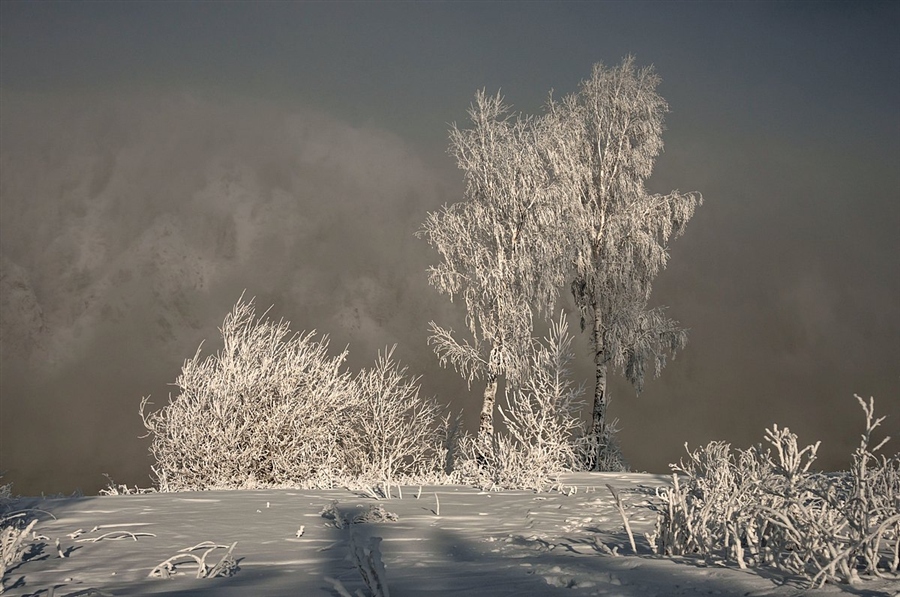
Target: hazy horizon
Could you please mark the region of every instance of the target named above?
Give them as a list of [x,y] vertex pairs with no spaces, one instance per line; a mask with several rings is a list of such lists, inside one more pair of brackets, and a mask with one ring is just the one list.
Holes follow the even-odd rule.
[[[639,65],[655,65],[669,107],[664,150],[648,183],[653,192],[700,191],[706,200],[673,248],[669,268],[657,279],[652,300],[691,331],[688,346],[638,398],[620,378],[613,380],[611,415],[620,419],[623,450],[633,469],[661,472],[684,455],[683,446],[721,439],[742,447],[762,440],[764,428],[776,422],[797,432],[804,444],[822,440],[819,465],[827,469],[845,467],[864,423],[853,393],[874,397],[894,454],[900,447],[900,40],[900,10],[892,3],[335,3],[2,3],[0,7],[0,470],[16,493],[96,492],[107,480],[148,486],[150,461],[137,408],[142,395],[164,405],[182,364],[204,339],[204,355],[218,349],[218,325],[243,291],[294,328],[328,334],[335,352],[349,344],[351,370],[372,364],[379,349],[398,343],[397,357],[423,378],[423,389],[475,426],[482,389],[441,368],[426,342],[428,320],[461,329],[464,309],[428,287],[425,268],[439,258],[416,233],[429,211],[462,199],[462,176],[446,149],[449,123],[463,124],[476,90],[500,91],[517,110],[538,113],[551,88],[557,97],[574,90],[596,61],[611,65],[633,53]],[[593,382],[586,334],[579,337],[578,379]]]

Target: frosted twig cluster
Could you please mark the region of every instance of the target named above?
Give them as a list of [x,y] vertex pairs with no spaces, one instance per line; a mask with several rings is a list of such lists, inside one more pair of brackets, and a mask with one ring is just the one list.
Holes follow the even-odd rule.
[[857,397],[867,420],[859,447],[853,453],[851,470],[842,474],[818,474],[810,471],[819,443],[800,448],[795,434],[776,426],[766,431],[767,451],[761,446],[735,451],[725,442],[713,442],[688,454],[688,460],[674,466],[673,484],[659,493],[663,502],[654,532],[647,537],[656,552],[666,555],[698,554],[709,560],[721,557],[742,567],[764,567],[805,578],[811,586],[820,587],[826,582],[858,583],[862,577],[900,578],[900,454],[892,458],[876,455],[890,438],[886,438],[871,448],[872,434],[885,418],[874,417],[874,401]]
[[[233,575],[237,568],[233,555],[236,541],[229,546],[216,544],[206,541],[191,547],[180,550],[179,553],[167,559],[152,569],[149,575],[150,577],[171,578],[176,572],[176,565],[193,562],[197,564],[196,578],[212,578]],[[226,549],[225,553],[215,565],[207,564],[206,558],[218,549]],[[190,552],[204,550],[200,556]]]
[[5,518],[0,523],[0,594],[6,589],[4,585],[7,572],[18,565],[22,560],[26,551],[26,546],[30,545],[28,538],[37,522],[36,519],[21,527]]

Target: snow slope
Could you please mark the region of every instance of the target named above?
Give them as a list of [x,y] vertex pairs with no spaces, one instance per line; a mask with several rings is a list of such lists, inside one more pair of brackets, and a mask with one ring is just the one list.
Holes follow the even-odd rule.
[[[395,488],[390,499],[375,500],[364,492],[343,489],[314,491],[298,490],[220,491],[28,500],[18,504],[42,508],[56,517],[41,514],[36,530],[42,550],[7,575],[8,595],[73,595],[286,596],[334,597],[341,594],[326,577],[337,579],[350,594],[365,586],[348,553],[351,531],[360,545],[370,536],[382,537],[381,552],[392,597],[421,595],[532,596],[614,596],[631,597],[713,595],[767,596],[855,594],[877,596],[900,596],[900,587],[881,580],[853,588],[832,586],[804,593],[800,585],[700,560],[653,557],[643,533],[653,529],[655,489],[667,482],[665,476],[633,473],[580,473],[561,476],[558,490],[539,494],[528,491],[485,492],[462,486],[421,487],[402,487],[402,500]],[[196,564],[176,566],[173,579],[147,577],[154,567],[183,549],[205,541],[234,546],[238,569],[229,577],[195,579]],[[340,528],[321,511],[336,499],[335,509],[349,519],[380,505],[398,520],[371,522]],[[640,553],[632,555],[620,515],[606,486],[609,482],[621,493]],[[226,550],[217,548],[208,558],[215,564]],[[595,541],[601,541],[622,555],[607,554]],[[95,542],[91,540],[113,531],[129,531],[133,537],[121,532]],[[56,538],[67,558],[58,557]]]

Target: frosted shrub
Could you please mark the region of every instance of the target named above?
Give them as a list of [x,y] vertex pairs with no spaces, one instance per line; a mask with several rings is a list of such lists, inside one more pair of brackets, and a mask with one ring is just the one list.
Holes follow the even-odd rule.
[[[579,438],[576,442],[580,470],[611,472],[627,472],[629,468],[620,447],[618,439],[619,427],[619,419],[606,420],[600,428],[599,436],[589,433]],[[611,402],[607,399],[607,405]]]
[[[389,353],[381,357],[374,370],[362,373],[355,379],[342,368],[348,351],[329,356],[327,336],[317,340],[315,333],[291,334],[288,322],[267,320],[266,314],[257,319],[252,300],[246,303],[242,297],[225,319],[221,331],[225,346],[217,354],[201,359],[199,351],[185,363],[176,383],[178,396],[157,412],[147,412],[148,400],[142,401],[140,413],[152,439],[150,450],[156,461],[152,468],[161,491],[287,486],[329,488],[376,471],[364,468],[374,466],[379,474],[395,474],[408,465],[421,465],[427,446],[410,445],[404,434],[420,424],[412,438],[425,440],[435,406],[418,395],[417,380],[406,380],[406,369],[397,369]],[[378,446],[379,459],[369,462],[372,444]]]
[[721,557],[742,567],[771,567],[788,576],[801,576],[816,588],[828,581],[857,583],[862,576],[897,577],[900,545],[900,459],[875,456],[889,438],[870,449],[871,434],[884,419],[875,419],[873,399],[867,403],[857,396],[866,416],[866,427],[849,472],[827,475],[810,472],[819,443],[800,449],[796,435],[777,426],[765,431],[769,449],[760,446],[732,452],[730,445],[717,441],[688,454],[688,461],[674,465],[673,485],[660,493],[662,502],[655,532],[647,537],[655,551],[667,555],[699,554],[708,560]]
[[[663,491],[664,506],[652,544],[665,555],[679,555],[693,553],[709,556],[720,546],[724,551],[740,549],[741,542],[733,539],[748,528],[748,504],[767,498],[762,489],[774,481],[769,460],[758,458],[755,450],[732,452],[730,444],[723,442],[712,442],[688,454],[688,460],[672,466],[679,474],[673,475],[673,487]],[[743,568],[743,558],[736,554],[732,554]],[[751,529],[750,536],[756,535]]]
[[551,482],[547,464],[550,460],[548,455],[529,445],[518,445],[508,437],[501,434],[495,434],[489,447],[485,448],[482,441],[467,435],[459,441],[454,476],[461,482],[474,485],[483,489],[532,489],[540,491]]
[[225,347],[218,353],[201,360],[199,348],[193,359],[186,361],[175,385],[181,390],[175,400],[157,412],[145,414],[146,399],[141,405],[141,414],[152,437],[151,451],[156,460],[153,470],[163,491],[264,486],[294,483],[317,485],[343,473],[336,447],[337,431],[352,405],[351,379],[340,367],[346,356],[346,350],[335,358],[327,355],[328,339],[316,340],[313,333],[289,336],[289,323],[268,321],[264,315],[256,320],[253,301],[239,300],[220,328]]
[[419,377],[409,378],[406,367],[401,367],[392,359],[396,346],[379,354],[375,366],[360,373],[355,380],[355,425],[353,430],[345,430],[347,440],[341,442],[352,465],[353,473],[366,480],[389,482],[396,479],[420,477],[441,469],[446,456],[439,433],[440,407],[434,400],[420,396]]
[[583,428],[579,415],[582,404],[583,387],[572,384],[570,365],[574,357],[571,346],[572,340],[563,314],[559,320],[551,323],[550,333],[542,342],[537,344],[531,359],[531,372],[521,388],[505,392],[505,407],[498,408],[507,430],[506,434],[496,434],[490,447],[484,448],[470,438],[464,438],[459,444],[458,472],[463,478],[483,486],[540,489],[549,483],[553,475],[578,468],[579,462],[576,440]]

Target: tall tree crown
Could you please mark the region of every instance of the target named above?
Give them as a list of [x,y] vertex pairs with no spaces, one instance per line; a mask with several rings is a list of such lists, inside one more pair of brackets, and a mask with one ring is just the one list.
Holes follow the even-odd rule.
[[546,132],[541,120],[511,113],[500,94],[491,97],[481,90],[469,110],[472,127],[461,129],[454,124],[450,131],[450,150],[464,174],[466,200],[429,214],[420,233],[441,254],[441,262],[429,269],[429,280],[441,293],[463,296],[467,311],[466,323],[474,343],[458,344],[449,332],[432,323],[432,341],[444,364],[451,362],[469,381],[483,373],[495,376],[502,374],[515,383],[527,370],[532,341],[532,311],[549,312],[553,308],[564,279],[566,260],[561,256],[560,247],[564,246],[560,206],[551,192],[545,158],[539,138]]
[[666,195],[649,194],[644,186],[663,147],[664,116],[669,107],[656,90],[660,80],[651,67],[636,69],[633,57],[627,57],[618,68],[595,64],[590,78],[582,82],[578,91],[558,101],[549,99],[546,114],[557,134],[545,137],[551,172],[562,201],[572,205],[572,249],[574,274],[571,286],[575,300],[582,313],[582,319],[599,320],[599,332],[593,340],[607,360],[620,367],[639,391],[647,362],[654,362],[657,373],[665,363],[665,355],[685,345],[686,333],[659,310],[646,310],[654,277],[668,264],[668,242],[679,235],[703,198],[697,193],[672,192]]

